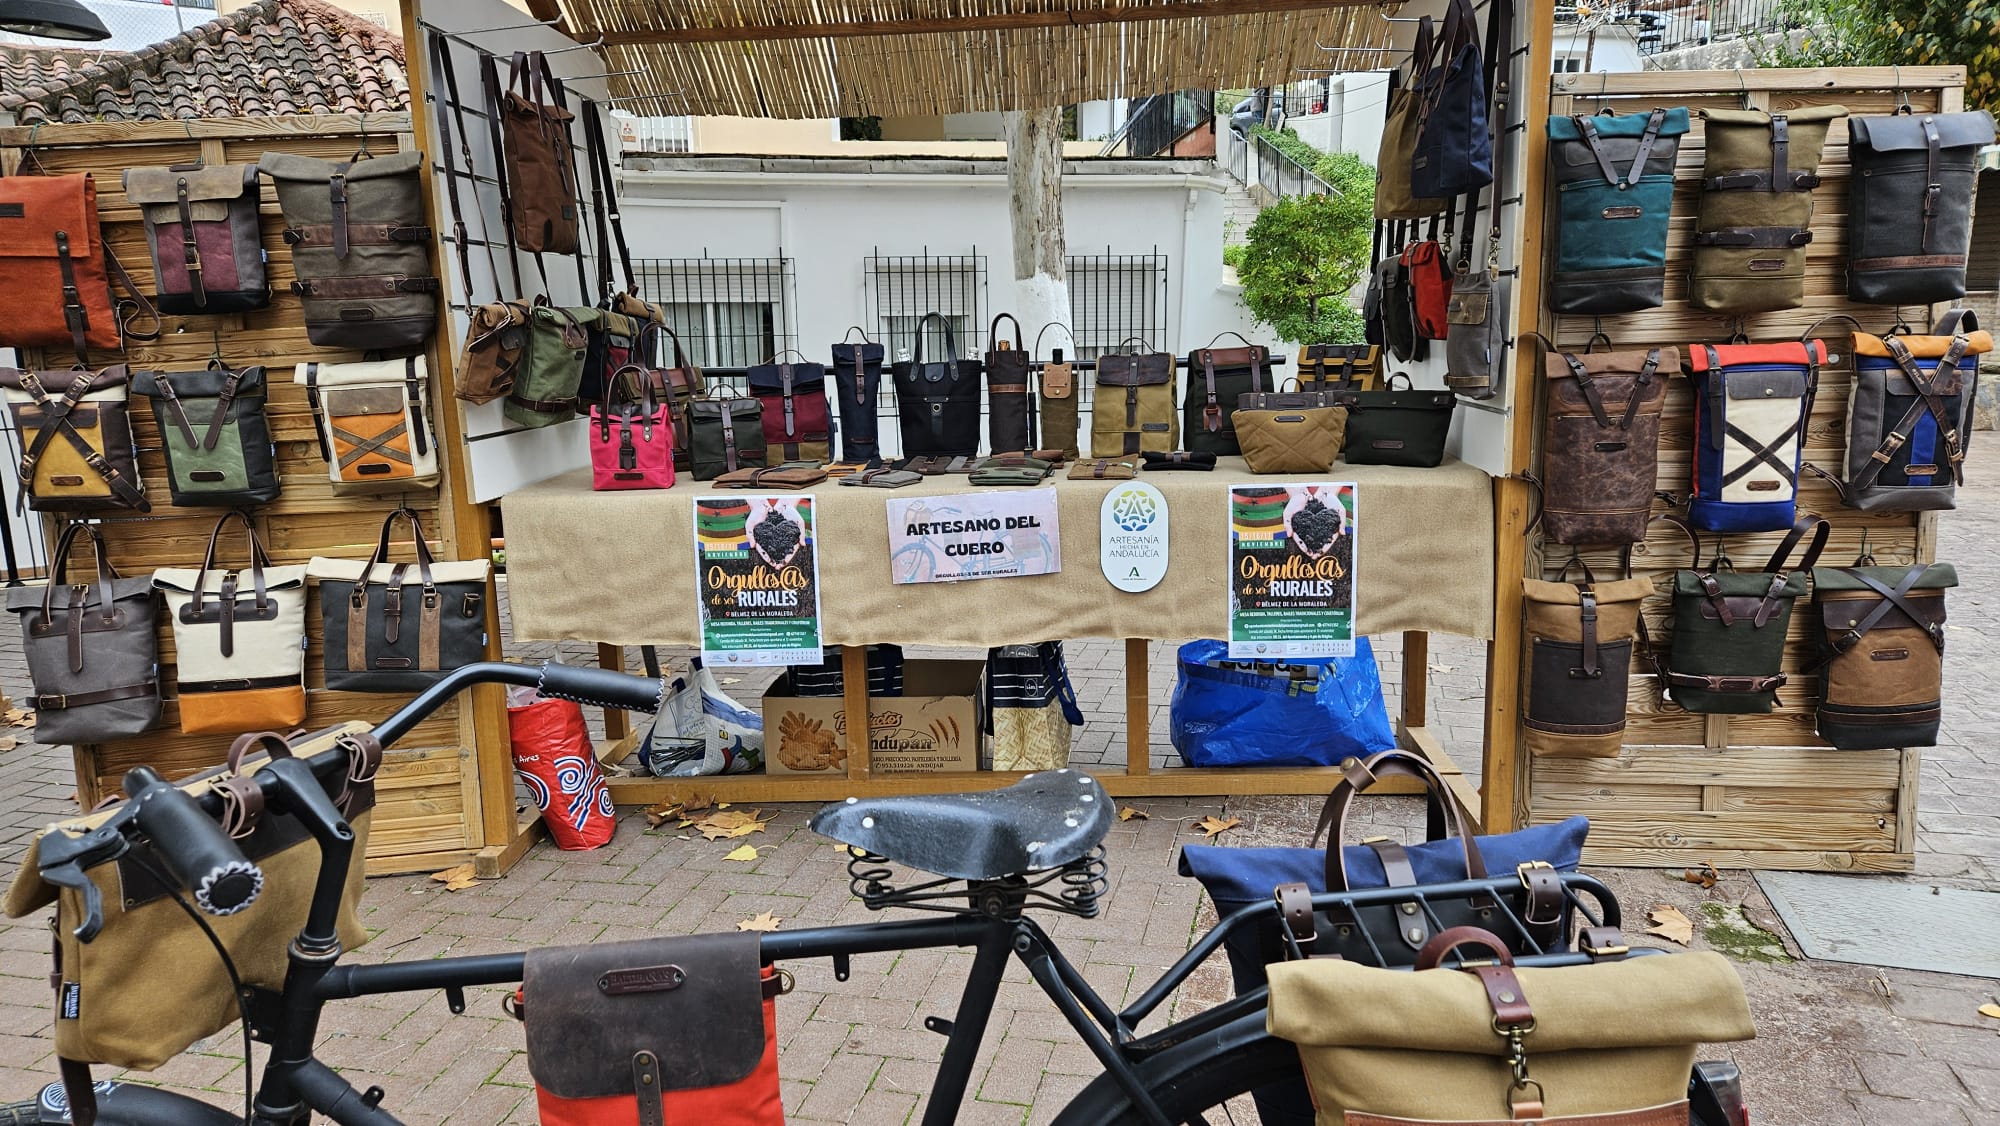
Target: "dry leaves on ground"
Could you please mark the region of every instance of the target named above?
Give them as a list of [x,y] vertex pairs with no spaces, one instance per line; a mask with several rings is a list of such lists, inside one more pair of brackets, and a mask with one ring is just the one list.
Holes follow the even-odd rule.
[[1645,933],[1658,936],[1683,946],[1689,945],[1693,935],[1693,922],[1675,907],[1668,905],[1659,905],[1648,911],[1648,921],[1654,924]]
[[[692,828],[694,815],[715,807],[713,797],[702,794],[692,794],[683,799],[671,799],[647,808],[643,812],[649,829],[656,829],[670,821],[677,821],[676,828]],[[720,808],[727,808],[729,803],[722,803]]]
[[469,862],[453,868],[431,874],[431,880],[442,883],[447,891],[454,892],[476,886],[478,882],[473,864]]
[[0,752],[6,752],[11,751],[17,748],[20,742],[19,738],[10,734],[5,736],[0,736]]
[[1150,814],[1130,806],[1123,806],[1118,811],[1118,820],[1122,822],[1137,819],[1143,820],[1150,819]]
[[766,911],[751,919],[741,920],[736,923],[736,930],[741,931],[774,932],[780,928],[782,918],[775,916],[772,912]]
[[1242,822],[1237,818],[1230,818],[1226,820],[1211,815],[1204,818],[1194,826],[1203,831],[1204,836],[1211,839],[1226,831],[1239,827]]
[[1696,884],[1705,889],[1713,888],[1719,881],[1720,877],[1717,868],[1711,863],[1704,862],[1701,868],[1697,869],[1691,868],[1685,870],[1681,880],[1690,884]]
[[714,812],[692,824],[707,840],[732,839],[747,836],[752,833],[765,831],[767,825],[778,815],[774,812],[761,818],[762,809],[753,809],[747,812],[738,811]]
[[1981,1015],[1998,1020],[2000,1020],[2000,1004],[1990,1003],[1980,1005],[1977,1011]]
[[31,728],[35,727],[38,717],[36,712],[15,707],[7,709],[5,713],[5,720],[11,726]]
[[749,862],[757,859],[759,850],[754,846],[745,844],[738,847],[724,856],[724,860]]

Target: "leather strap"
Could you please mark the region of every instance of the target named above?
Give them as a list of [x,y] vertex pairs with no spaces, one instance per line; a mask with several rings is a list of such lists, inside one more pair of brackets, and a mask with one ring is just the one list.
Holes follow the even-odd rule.
[[1867,586],[1881,597],[1872,610],[1843,636],[1830,644],[1834,658],[1842,655],[1859,643],[1868,632],[1877,626],[1892,608],[1901,610],[1924,631],[1936,650],[1942,654],[1946,645],[1942,624],[1931,620],[1907,600],[1908,593],[1917,586],[1928,569],[1928,565],[1918,564],[1910,568],[1892,589],[1858,568],[1841,568],[1843,573]]
[[32,695],[28,698],[36,709],[60,710],[122,700],[157,695],[158,689],[156,681],[149,679],[142,683],[87,692]]
[[1893,335],[1885,338],[1884,343],[1891,355],[1917,392],[1925,410],[1931,415],[1945,444],[1953,481],[1957,484],[1963,484],[1962,464],[1964,455],[1962,438],[1958,431],[1958,420],[1951,418],[1936,385],[1937,378],[1955,370],[1970,346],[1969,338],[1961,333],[1954,336],[1946,351],[1929,373],[1925,372],[1904,343]]
[[1812,230],[1786,227],[1737,227],[1695,233],[1693,239],[1695,245],[1763,249],[1792,249],[1807,246],[1813,242],[1814,236]]
[[639,1126],[665,1126],[663,1099],[659,1059],[651,1050],[639,1049],[632,1057],[633,1086]]
[[1767,692],[1783,686],[1789,680],[1785,673],[1764,675],[1724,676],[1697,675],[1668,670],[1663,674],[1667,682],[1677,687],[1688,687],[1724,694]]
[[[457,168],[452,149],[452,118],[456,116],[459,151],[469,175],[474,167],[462,114],[463,109],[448,41],[440,32],[432,31],[428,37],[433,71],[443,79],[444,91],[434,93],[433,99],[439,137],[438,146],[445,165],[448,204],[452,220],[451,234],[456,250],[469,316],[476,301],[472,284],[468,229],[463,217]],[[482,236],[496,282],[498,278],[498,265],[494,259],[483,207],[478,207]]]
[[[345,234],[349,245],[398,245],[430,242],[433,230],[428,226],[385,223],[350,224],[340,228]],[[307,225],[284,228],[282,237],[287,246],[300,247],[328,246],[333,242],[336,232],[332,225]]]
[[1769,122],[1772,154],[1771,178],[1773,184],[1784,184],[1790,176],[1789,161],[1789,143],[1788,118],[1782,114],[1771,114]]
[[513,293],[517,298],[526,296],[519,260],[519,251],[515,236],[516,218],[509,186],[503,134],[499,81],[496,61],[492,54],[482,51],[479,55],[480,76],[491,151],[494,157],[494,171],[500,203],[502,223],[507,250],[506,258],[513,280]]
[[202,281],[202,265],[190,200],[186,175],[177,178],[176,203],[181,226],[182,246],[184,258],[183,265],[187,278],[189,294],[198,307],[206,307],[206,293]]
[[44,412],[34,437],[22,456],[19,468],[23,485],[22,501],[32,488],[37,464],[55,437],[61,436],[126,506],[140,512],[150,512],[151,505],[142,491],[115,468],[76,427],[71,416],[84,397],[94,388],[97,377],[81,370],[76,373],[61,399],[51,399],[33,371],[21,370],[20,386]]
[[88,1063],[58,1056],[59,1073],[67,1099],[71,1126],[96,1126],[99,1108]]
[[1925,137],[1927,174],[1923,204],[1920,249],[1926,253],[1930,252],[1932,225],[1943,193],[1939,175],[1940,147],[1940,136],[1933,116],[1926,115],[1920,122]]
[[1816,173],[1803,171],[1789,173],[1788,178],[1774,180],[1769,169],[1742,169],[1706,178],[1702,182],[1703,189],[1711,191],[1753,191],[1769,193],[1780,192],[1810,191],[1820,185],[1821,179]]
[[87,366],[89,321],[87,308],[83,303],[76,279],[68,232],[57,231],[54,237],[62,283],[62,296],[66,323],[71,335],[78,367]]
[[[639,287],[635,276],[628,244],[622,225],[620,194],[616,189],[608,152],[608,145],[598,104],[594,99],[583,98],[588,142],[593,162],[593,177],[603,183],[604,198],[600,211],[600,223],[607,221],[618,258],[626,293],[637,295]],[[606,250],[600,237],[599,255],[601,259]],[[608,266],[602,268],[602,273],[608,277]]]
[[289,287],[296,296],[337,300],[375,298],[405,293],[431,293],[441,289],[441,281],[433,276],[410,277],[397,274],[366,276],[330,277],[294,280]]
[[1581,643],[1581,666],[1570,670],[1570,678],[1575,679],[1601,679],[1603,671],[1599,658],[1598,623],[1597,602],[1594,593],[1588,589],[1579,588],[1580,614],[1579,619]]

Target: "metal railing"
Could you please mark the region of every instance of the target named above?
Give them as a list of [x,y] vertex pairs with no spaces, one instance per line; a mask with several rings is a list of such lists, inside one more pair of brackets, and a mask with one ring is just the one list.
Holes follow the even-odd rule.
[[1257,160],[1257,181],[1266,193],[1277,199],[1297,196],[1333,194],[1333,188],[1311,171],[1276,147],[1265,136],[1255,136],[1250,139],[1255,148]]
[[1620,25],[1632,31],[1641,54],[1650,55],[1785,30],[1790,25],[1784,0],[1707,0],[1692,4],[1668,3],[1664,0],[1627,0],[1608,7],[1599,6],[1586,17],[1580,17],[1575,4],[1558,4],[1554,14],[1558,25]]
[[664,307],[670,326],[691,361],[703,367],[738,367],[760,363],[800,344],[794,317],[795,268],[791,258],[702,258],[634,259],[634,270],[643,297]]
[[1127,142],[1127,154],[1136,157],[1153,156],[1166,150],[1182,137],[1214,118],[1214,92],[1201,90],[1185,90],[1141,99],[1134,103],[1124,124],[1106,145],[1106,154],[1115,148],[1121,138]]

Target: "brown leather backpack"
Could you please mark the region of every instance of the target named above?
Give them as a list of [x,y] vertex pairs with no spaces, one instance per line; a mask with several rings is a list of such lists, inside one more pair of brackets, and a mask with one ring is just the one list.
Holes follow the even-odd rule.
[[515,240],[521,249],[535,253],[575,254],[579,245],[578,175],[569,131],[575,115],[567,108],[565,90],[550,71],[542,52],[515,52],[510,61],[506,92],[497,95],[489,85],[489,110],[500,121],[505,142],[505,164]]

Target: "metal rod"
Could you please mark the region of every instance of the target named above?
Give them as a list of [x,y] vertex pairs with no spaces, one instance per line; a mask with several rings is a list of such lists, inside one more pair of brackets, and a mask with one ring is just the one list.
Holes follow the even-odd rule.
[[[561,22],[561,16],[543,20],[479,29],[483,33],[501,32],[541,27],[553,27]],[[453,37],[453,33],[432,23],[419,19],[418,24],[427,30]]]
[[[588,43],[575,43],[567,47],[541,52],[546,57],[581,50],[594,50],[604,46],[605,38],[601,33],[594,42]],[[574,79],[564,79],[569,82]]]

